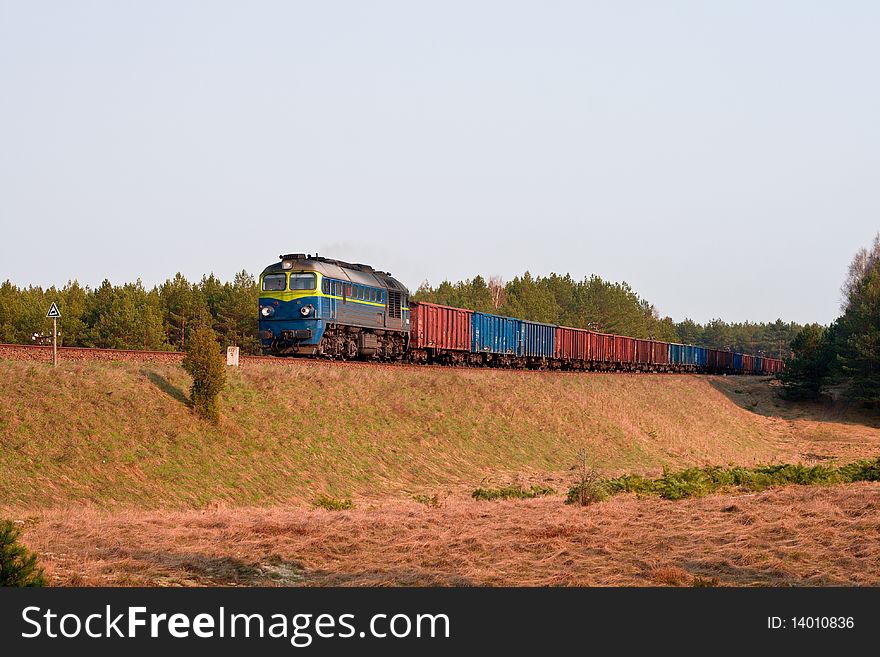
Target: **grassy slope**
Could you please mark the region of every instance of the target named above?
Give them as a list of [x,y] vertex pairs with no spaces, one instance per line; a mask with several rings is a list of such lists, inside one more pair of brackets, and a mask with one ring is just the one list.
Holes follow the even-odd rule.
[[[129,363],[62,364],[56,372],[38,363],[0,362],[0,507],[43,507],[88,500],[102,506],[197,507],[213,503],[252,505],[310,500],[317,492],[372,498],[476,486],[483,480],[520,475],[552,481],[565,479],[583,447],[608,475],[629,471],[654,473],[664,464],[675,466],[800,460],[805,453],[846,458],[877,453],[880,429],[843,421],[787,417],[771,398],[760,397],[767,384],[755,379],[712,380],[705,377],[534,373],[423,368],[341,367],[326,364],[258,365],[230,372],[230,383],[223,400],[224,420],[218,429],[196,419],[184,403],[188,379],[180,367]],[[761,408],[751,408],[752,398],[760,398]]]

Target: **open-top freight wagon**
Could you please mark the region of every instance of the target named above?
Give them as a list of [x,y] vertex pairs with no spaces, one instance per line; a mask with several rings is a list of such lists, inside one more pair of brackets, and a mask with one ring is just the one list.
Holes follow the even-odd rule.
[[563,327],[421,302],[410,302],[411,325],[409,351],[414,362],[423,362],[548,369],[740,374],[773,374],[778,360],[696,346],[633,338],[568,327]]

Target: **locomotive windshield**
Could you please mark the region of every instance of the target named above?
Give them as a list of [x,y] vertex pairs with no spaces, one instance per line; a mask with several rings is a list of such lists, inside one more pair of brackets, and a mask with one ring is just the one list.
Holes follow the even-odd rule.
[[264,276],[262,286],[262,291],[281,291],[285,290],[286,284],[286,274],[271,274]]
[[290,276],[290,285],[289,283],[290,290],[314,290],[316,286],[316,278],[314,273],[292,273]]

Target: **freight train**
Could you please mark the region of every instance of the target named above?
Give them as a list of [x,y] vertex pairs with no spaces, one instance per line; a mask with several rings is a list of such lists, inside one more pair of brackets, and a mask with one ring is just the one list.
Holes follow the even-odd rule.
[[410,300],[407,288],[389,273],[364,265],[304,254],[287,254],[265,269],[260,276],[259,331],[263,354],[444,364],[542,369],[713,373],[718,374],[775,374],[784,367],[781,360],[689,345],[629,337],[506,317],[487,313]]

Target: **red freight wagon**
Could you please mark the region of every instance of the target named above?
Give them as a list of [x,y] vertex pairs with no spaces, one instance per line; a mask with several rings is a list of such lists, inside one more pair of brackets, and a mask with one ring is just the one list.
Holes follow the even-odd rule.
[[733,369],[733,352],[725,351],[714,349],[707,349],[707,365],[710,370],[720,371]]
[[707,369],[712,370],[717,369],[718,365],[718,351],[714,349],[708,348],[706,350],[706,359]]
[[652,361],[652,345],[650,340],[634,339],[636,349],[635,356],[635,362],[641,364],[650,364]]
[[632,364],[636,362],[637,339],[621,336],[614,336],[615,350],[615,361],[624,364]]
[[730,351],[722,352],[727,369],[734,369],[734,363],[735,359],[734,352]]
[[767,358],[763,358],[762,361],[763,372],[769,374],[777,373],[782,371],[782,361],[777,359]]
[[556,327],[555,346],[555,358],[570,361],[591,361],[593,353],[591,348],[594,341],[590,339],[593,334],[587,330],[565,327]]
[[670,357],[669,354],[670,347],[669,343],[663,342],[653,341],[652,359],[652,363],[657,364],[665,365],[669,364]]
[[616,362],[615,336],[607,334],[593,333],[591,335],[594,342],[593,356],[595,361],[609,363]]
[[412,348],[421,349],[427,348],[450,351],[470,351],[472,342],[472,311],[468,310],[421,302],[410,302],[410,339]]

